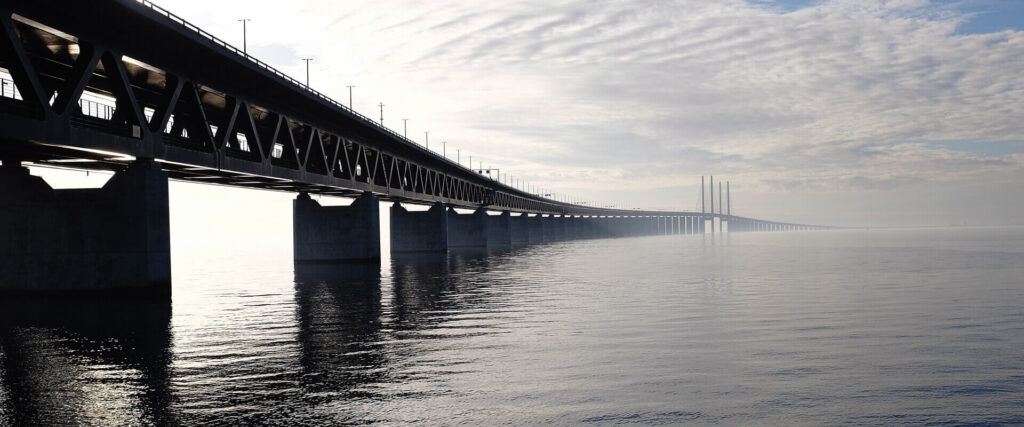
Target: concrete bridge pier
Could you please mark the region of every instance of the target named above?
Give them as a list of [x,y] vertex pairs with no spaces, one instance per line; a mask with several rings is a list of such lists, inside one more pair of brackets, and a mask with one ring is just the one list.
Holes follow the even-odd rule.
[[538,215],[538,218],[541,218],[541,227],[543,239],[544,242],[554,242],[559,240],[558,235],[556,219],[555,215]]
[[488,215],[484,209],[480,209],[476,212],[483,215],[485,228],[486,246],[490,249],[507,249],[512,247],[512,239],[511,216],[510,211],[504,211],[499,215]]
[[557,241],[561,241],[572,240],[568,232],[568,224],[569,218],[565,215],[560,215],[552,217],[555,225],[554,228]]
[[584,219],[584,227],[586,231],[587,237],[590,239],[597,239],[602,237],[597,220],[598,222],[598,217],[592,215]]
[[4,158],[0,173],[0,293],[51,294],[86,294],[90,293],[169,298],[171,293],[171,274],[167,176],[156,161],[140,158],[114,175],[101,189],[52,189],[42,178],[31,175],[18,159]]
[[564,216],[565,226],[564,228],[565,232],[565,236],[566,240],[578,240],[581,238],[577,230],[578,220],[579,218],[575,216]]
[[603,216],[599,216],[594,218],[600,226],[600,231],[596,238],[608,238],[621,237],[630,235],[628,219],[621,217]]
[[448,208],[447,213],[447,248],[487,248],[486,222],[488,218],[485,210],[479,209],[471,214],[460,214],[452,208]]
[[526,220],[528,233],[528,244],[537,244],[546,242],[545,237],[543,221],[544,217],[540,214],[528,217]]
[[598,216],[591,215],[583,219],[583,225],[587,238],[592,239],[597,239],[603,237],[603,231],[601,227],[600,220]]
[[366,193],[357,198],[348,206],[322,206],[307,193],[301,192],[293,202],[293,255],[295,263],[321,263],[355,261],[371,261],[380,259],[379,199],[371,194]]
[[433,204],[429,210],[420,212],[410,212],[399,203],[395,202],[390,209],[391,228],[390,239],[392,253],[403,253],[446,252],[448,248],[448,215],[444,205],[440,203]]
[[517,216],[510,216],[509,220],[510,242],[513,247],[519,247],[528,245],[530,243],[529,238],[529,218],[527,214],[524,213]]
[[594,227],[595,233],[593,237],[599,239],[604,238],[617,237],[623,232],[621,228],[622,224],[618,222],[616,218],[599,216],[592,216],[591,220]]

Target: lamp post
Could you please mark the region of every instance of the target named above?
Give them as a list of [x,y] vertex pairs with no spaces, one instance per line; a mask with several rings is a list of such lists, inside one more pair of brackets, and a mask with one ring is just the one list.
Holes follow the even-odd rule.
[[425,131],[425,147],[428,151],[429,149],[429,135],[430,131]]
[[457,153],[457,162],[461,167],[461,156],[460,149],[456,149]]
[[350,112],[353,108],[353,106],[352,100],[353,99],[352,94],[352,89],[356,86],[352,85],[348,85],[347,87],[349,91],[349,106]]
[[250,21],[251,21],[251,19],[245,18],[241,19],[238,19],[238,21],[242,22],[243,26],[243,55],[244,53],[247,57],[247,28],[246,23]]
[[403,137],[407,139],[407,124],[408,118],[403,118]]
[[444,158],[448,158],[446,156],[446,141],[442,141],[443,150],[443,154],[442,152]]
[[313,58],[304,58],[301,60],[305,61],[306,65],[306,86],[308,89],[310,80],[309,77],[310,74],[309,69],[309,63],[315,59]]
[[380,121],[382,127],[384,124],[383,119],[384,121],[383,114],[383,107],[386,105],[381,102],[380,104],[379,102],[380,112]]

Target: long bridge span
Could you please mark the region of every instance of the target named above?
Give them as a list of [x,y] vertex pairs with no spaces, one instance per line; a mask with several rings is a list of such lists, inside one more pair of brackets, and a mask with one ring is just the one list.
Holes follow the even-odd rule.
[[[170,291],[170,244],[168,218],[167,179],[293,192],[295,262],[321,262],[380,258],[378,201],[391,201],[392,252],[444,251],[455,247],[500,247],[556,240],[713,231],[716,221],[732,231],[819,229],[823,227],[767,221],[719,212],[695,212],[610,209],[558,201],[514,188],[428,150],[147,1],[93,0],[73,1],[8,0],[0,4],[0,266],[0,290],[23,291],[137,290],[167,295]],[[27,165],[113,171],[116,175],[101,189],[54,190],[39,178],[28,174]],[[320,206],[309,194],[355,197],[352,206]],[[408,211],[402,202],[432,206],[428,211]],[[472,209],[474,214],[458,214],[453,208]]]

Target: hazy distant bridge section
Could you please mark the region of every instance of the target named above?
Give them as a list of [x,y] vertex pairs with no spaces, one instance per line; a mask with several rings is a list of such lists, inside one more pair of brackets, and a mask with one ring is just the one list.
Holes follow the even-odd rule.
[[[391,201],[392,252],[446,251],[451,248],[494,248],[567,239],[714,231],[717,219],[719,230],[750,231],[818,228],[730,216],[720,212],[677,212],[606,209],[557,201],[516,189],[429,151],[148,2],[121,0],[58,2],[8,0],[0,4],[0,170],[0,235],[0,289],[31,292],[127,289],[166,294],[170,289],[170,246],[167,210],[167,179],[296,192],[294,226],[295,261],[312,262],[377,259],[380,255],[378,211],[380,200]],[[116,172],[110,182],[101,190],[55,190],[26,172],[25,164]],[[309,194],[354,197],[352,206],[322,207]],[[432,206],[426,211],[409,211],[400,202]],[[476,214],[459,214],[451,208],[473,209]]]

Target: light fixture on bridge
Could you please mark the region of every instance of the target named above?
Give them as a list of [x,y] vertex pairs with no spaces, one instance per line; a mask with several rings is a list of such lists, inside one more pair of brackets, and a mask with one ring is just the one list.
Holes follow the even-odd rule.
[[309,79],[310,74],[309,69],[309,63],[315,59],[313,58],[302,58],[303,61],[305,61],[306,67],[306,87],[309,88],[310,78]]
[[246,18],[242,18],[237,20],[243,23],[243,54],[247,56],[247,25],[246,27],[247,22],[251,21],[251,19]]

